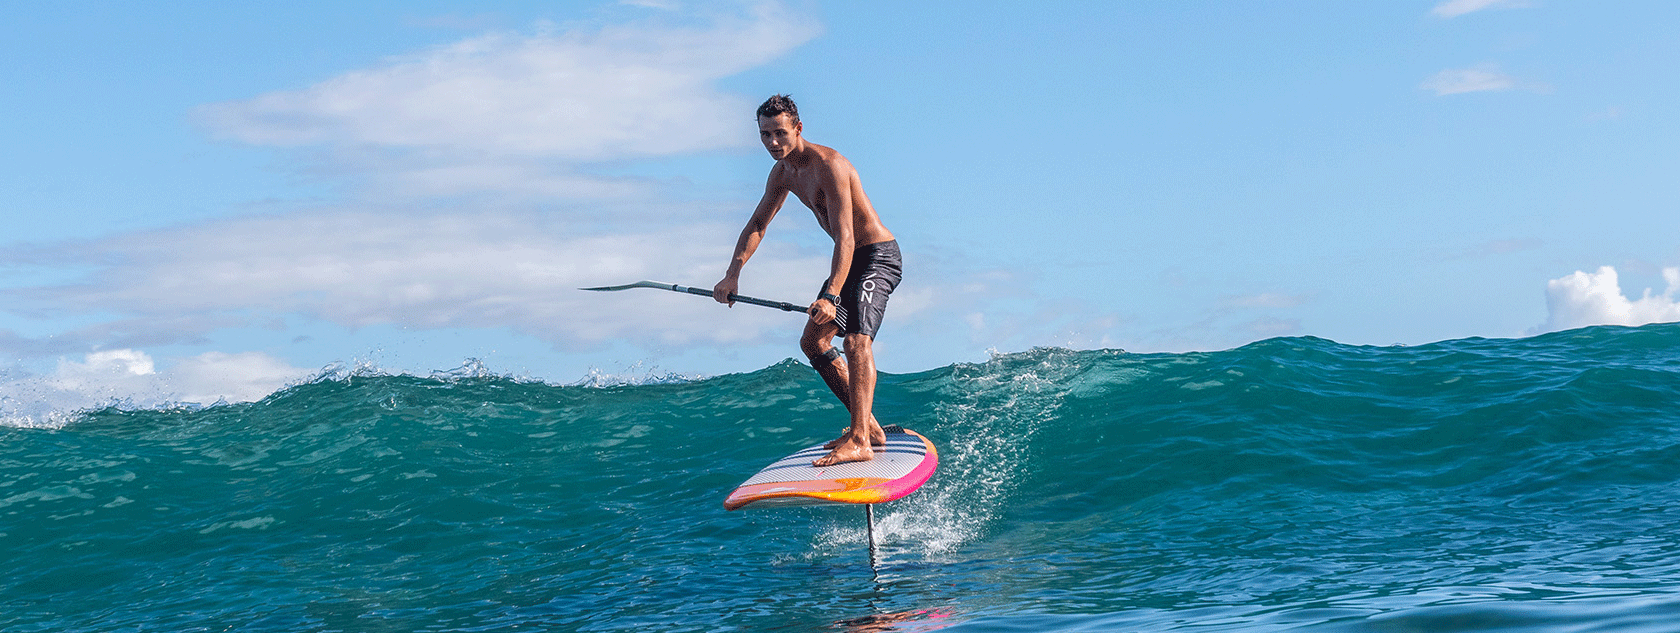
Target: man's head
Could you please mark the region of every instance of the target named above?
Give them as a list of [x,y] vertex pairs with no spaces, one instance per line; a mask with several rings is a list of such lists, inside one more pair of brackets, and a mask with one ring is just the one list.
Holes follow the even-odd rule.
[[781,160],[789,154],[802,148],[802,124],[799,120],[796,106],[789,96],[777,94],[768,99],[757,109],[757,116],[762,142],[774,159]]
[[776,94],[767,99],[757,110],[757,117],[773,118],[782,114],[790,115],[792,123],[800,123],[796,105],[789,95]]

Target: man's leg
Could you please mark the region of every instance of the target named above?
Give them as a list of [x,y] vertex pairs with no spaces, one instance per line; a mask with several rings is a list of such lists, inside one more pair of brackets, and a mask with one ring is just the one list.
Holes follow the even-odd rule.
[[[801,342],[801,348],[814,368],[844,407],[851,412],[853,398],[850,387],[849,364],[832,344],[832,340],[838,335],[838,328],[832,323],[821,325],[807,323]],[[885,445],[885,435],[877,421],[871,419],[869,437],[872,445]],[[844,432],[841,438],[829,442],[823,447],[832,449],[839,445],[844,438]],[[873,373],[871,373],[871,392],[873,385]]]
[[842,437],[831,444],[832,452],[812,462],[817,466],[827,466],[840,463],[873,459],[872,436],[879,433],[883,444],[884,435],[872,414],[873,394],[876,381],[876,375],[872,352],[872,340],[867,334],[850,334],[845,337],[846,371],[842,372],[846,377],[847,397],[842,398],[851,414],[851,426]]

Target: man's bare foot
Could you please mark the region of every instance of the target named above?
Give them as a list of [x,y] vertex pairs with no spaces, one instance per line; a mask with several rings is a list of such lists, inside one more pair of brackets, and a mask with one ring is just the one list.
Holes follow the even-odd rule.
[[[872,446],[885,446],[886,440],[884,431],[877,421],[872,419],[870,430],[870,441]],[[850,428],[848,427],[842,430],[841,436],[824,444],[822,447],[831,450],[837,448],[850,432]]]
[[848,434],[836,440],[837,444],[829,454],[814,460],[813,465],[819,467],[825,467],[847,462],[866,461],[873,458],[873,451],[868,443],[855,439],[855,436]]

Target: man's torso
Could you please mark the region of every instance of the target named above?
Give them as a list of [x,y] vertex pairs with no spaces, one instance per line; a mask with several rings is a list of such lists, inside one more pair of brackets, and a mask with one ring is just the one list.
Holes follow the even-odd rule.
[[892,240],[893,236],[880,221],[863,189],[857,172],[843,156],[831,148],[808,143],[812,156],[797,166],[793,161],[782,161],[781,172],[782,185],[813,211],[821,227],[833,238],[836,233],[827,192],[823,185],[826,175],[832,170],[839,173],[835,187],[845,187],[850,192],[854,245],[859,246]]

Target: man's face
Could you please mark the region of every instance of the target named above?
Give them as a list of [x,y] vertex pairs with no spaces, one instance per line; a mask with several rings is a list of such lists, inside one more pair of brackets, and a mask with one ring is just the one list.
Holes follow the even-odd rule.
[[772,157],[779,161],[784,158],[791,152],[798,149],[801,142],[800,136],[802,129],[802,123],[794,123],[791,116],[785,113],[772,117],[758,116],[761,139],[765,147]]

